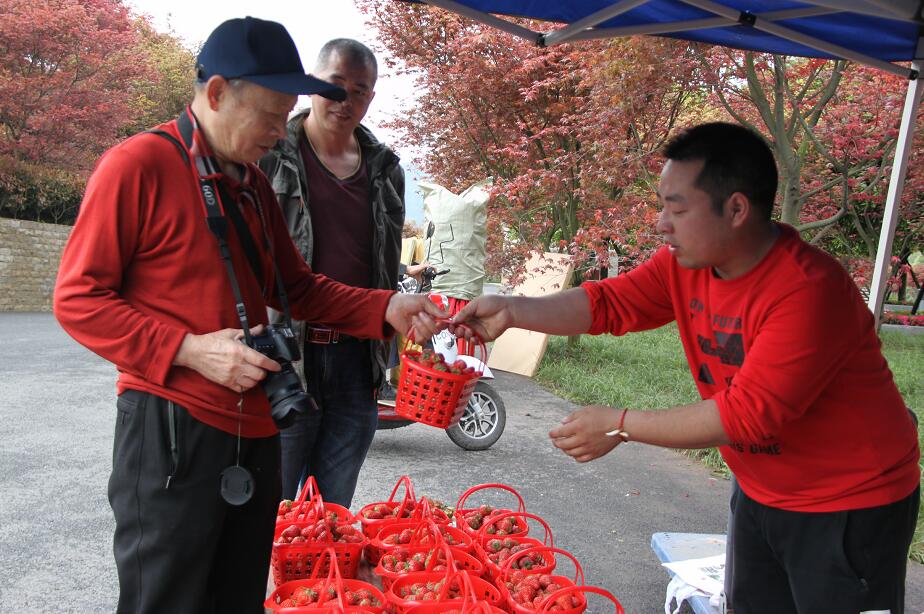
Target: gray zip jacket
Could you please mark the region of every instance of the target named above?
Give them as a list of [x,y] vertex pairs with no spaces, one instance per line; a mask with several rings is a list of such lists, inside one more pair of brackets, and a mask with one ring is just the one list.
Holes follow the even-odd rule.
[[[396,154],[377,140],[367,128],[360,126],[355,130],[370,181],[370,195],[372,202],[373,239],[372,246],[372,276],[374,288],[395,290],[397,286],[403,224],[405,216],[404,193],[404,173]],[[299,143],[304,136],[304,121],[311,110],[306,110],[289,119],[286,139],[282,141],[258,163],[270,180],[295,245],[308,264],[312,263],[314,237],[308,202],[308,190],[305,181],[306,173]],[[383,380],[386,366],[387,346],[383,341],[371,340],[370,345],[372,354],[373,382],[377,387]],[[305,347],[305,322],[294,321],[293,328],[301,347]],[[283,315],[270,309],[270,321],[275,324],[283,320]],[[304,366],[298,362],[296,370],[305,382]]]

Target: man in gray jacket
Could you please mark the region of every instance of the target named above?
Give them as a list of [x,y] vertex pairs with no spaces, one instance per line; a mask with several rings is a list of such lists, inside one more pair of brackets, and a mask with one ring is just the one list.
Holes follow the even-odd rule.
[[[319,54],[314,75],[345,88],[348,97],[340,103],[312,95],[312,108],[290,119],[286,138],[259,163],[270,179],[298,250],[314,270],[343,283],[364,288],[392,289],[396,288],[404,217],[404,175],[397,156],[360,124],[372,100],[377,76],[377,62],[369,48],[351,39],[335,39],[325,44]],[[303,361],[299,369],[320,410],[300,417],[292,427],[281,431],[283,498],[293,498],[308,475],[314,475],[325,500],[349,507],[361,467],[377,427],[376,392],[384,376],[386,352],[383,342],[357,339],[310,322],[298,322],[296,330],[302,341]]]

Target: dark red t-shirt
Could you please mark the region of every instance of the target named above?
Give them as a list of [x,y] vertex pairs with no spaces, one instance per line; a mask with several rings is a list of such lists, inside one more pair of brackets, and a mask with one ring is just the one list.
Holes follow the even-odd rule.
[[308,200],[314,239],[312,262],[313,270],[348,285],[366,288],[372,287],[372,257],[373,225],[369,181],[366,163],[363,159],[357,170],[351,176],[341,179],[335,176],[320,160],[309,144],[306,137],[300,143],[305,167],[309,195]]

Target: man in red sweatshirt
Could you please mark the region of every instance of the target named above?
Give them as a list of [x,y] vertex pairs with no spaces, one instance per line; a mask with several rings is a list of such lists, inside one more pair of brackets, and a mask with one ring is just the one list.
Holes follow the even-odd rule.
[[919,507],[919,453],[916,429],[881,352],[873,318],[848,274],[832,257],[802,241],[794,228],[770,221],[778,178],[772,152],[760,136],[734,124],[716,123],[693,127],[669,142],[657,195],[662,208],[657,227],[667,244],[646,263],[627,274],[541,298],[489,296],[477,299],[452,320],[467,323],[487,341],[511,326],[560,335],[623,333],[650,329],[675,321],[702,401],[654,412],[591,405],[574,412],[549,433],[554,445],[580,462],[594,460],[628,440],[673,448],[718,447],[739,484],[732,495],[733,605],[736,614],[903,612],[906,561]]
[[300,93],[344,99],[343,89],[305,74],[292,39],[282,25],[249,17],[225,21],[207,39],[197,59],[198,78],[192,103],[177,119],[129,139],[106,152],[89,180],[79,216],[62,257],[54,298],[55,317],[75,339],[117,366],[119,396],[109,497],[116,523],[114,550],[120,585],[118,613],[261,612],[281,485],[279,439],[275,419],[286,419],[293,409],[310,412],[310,404],[283,351],[290,343],[283,326],[269,345],[249,348],[268,334],[266,305],[305,321],[320,322],[359,337],[380,338],[413,325],[422,337],[431,335],[442,312],[423,297],[349,287],[312,272],[293,245],[269,183],[254,163],[285,135],[287,117]]

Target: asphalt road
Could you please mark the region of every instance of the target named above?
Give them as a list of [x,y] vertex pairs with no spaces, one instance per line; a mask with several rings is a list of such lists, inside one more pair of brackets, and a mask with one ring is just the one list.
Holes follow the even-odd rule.
[[[640,445],[623,445],[612,454],[586,465],[576,464],[551,446],[545,433],[574,407],[516,374],[499,374],[496,386],[506,402],[508,417],[506,433],[491,450],[468,453],[456,447],[442,431],[419,425],[378,433],[363,470],[353,508],[385,499],[400,475],[411,475],[418,495],[424,494],[454,504],[462,492],[476,483],[502,482],[520,491],[529,511],[542,516],[551,527],[556,544],[573,553],[583,564],[587,582],[610,590],[630,613],[661,613],[668,578],[649,546],[651,534],[660,531],[724,533],[729,485],[678,453]],[[45,612],[89,614],[114,611],[118,587],[111,554],[112,518],[106,497],[115,409],[115,368],[78,345],[61,331],[50,314],[0,313],[0,546],[0,612],[34,613]],[[909,566],[907,613],[924,612],[924,566]],[[510,498],[493,500],[477,494],[469,503],[511,503]],[[591,612],[609,611],[602,601],[591,601]]]

